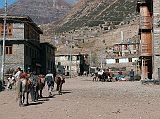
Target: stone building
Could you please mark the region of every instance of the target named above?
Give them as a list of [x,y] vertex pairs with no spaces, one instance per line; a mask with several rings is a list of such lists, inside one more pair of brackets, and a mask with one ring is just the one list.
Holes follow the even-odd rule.
[[[150,38],[148,35],[145,40],[150,39],[149,46],[150,47],[146,49],[151,51],[150,55],[151,59],[151,62],[149,62],[148,69],[152,70],[150,71],[146,70],[147,68],[145,68],[147,63],[144,60],[144,68],[142,68],[142,79],[146,78],[146,77],[150,79],[151,78],[155,79],[156,80],[160,80],[160,47],[160,14],[160,1],[158,0],[139,0],[137,5],[139,10],[141,19],[140,20],[143,24],[139,26],[145,28],[149,28],[150,30],[151,31],[147,30],[150,32]],[[152,76],[148,77],[149,76],[145,76],[145,72],[148,72],[146,73],[147,75],[149,71]]]
[[55,71],[55,47],[52,47],[54,46],[48,43],[42,43],[40,44],[41,48],[41,62],[42,68],[41,72],[45,73],[44,74],[48,73],[48,71],[50,71],[54,73]]
[[[40,34],[42,34],[43,33],[41,29],[34,23],[30,17],[26,16],[7,16],[6,31],[5,50],[5,64],[4,73],[5,73],[10,69],[16,69],[17,67],[21,67],[24,71],[31,70],[31,71],[35,71],[38,73],[42,73],[46,67],[42,65],[42,60],[41,58],[45,56],[45,53],[42,53],[43,49],[41,48],[44,48],[40,46]],[[0,48],[0,65],[1,63],[2,54],[3,28],[3,16],[0,16]],[[46,44],[42,44],[43,47]],[[51,61],[54,62],[54,60]]]
[[139,52],[139,39],[135,40],[133,40],[129,42],[124,42],[117,44],[116,44],[109,48],[107,52],[108,52],[106,59],[106,67],[117,69],[120,69],[125,68],[126,71],[130,71],[128,70],[133,69],[136,71],[138,70],[138,66]]
[[89,55],[85,54],[71,54],[73,55],[67,54],[57,54],[55,57],[55,64],[58,65],[58,63],[59,63],[64,66],[65,70],[65,75],[66,75],[70,76],[68,75],[76,76],[84,73],[84,71],[87,71],[88,73],[89,69],[89,65],[86,60],[87,60],[87,57],[85,57]]

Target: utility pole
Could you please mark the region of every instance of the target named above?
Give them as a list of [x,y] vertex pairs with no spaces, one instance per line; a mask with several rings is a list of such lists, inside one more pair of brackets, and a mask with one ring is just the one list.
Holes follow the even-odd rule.
[[103,53],[102,55],[102,50],[101,48],[100,55],[101,67],[102,70],[103,66],[103,61],[102,57]]
[[72,47],[73,37],[71,32],[71,36],[70,49],[70,64],[69,62],[70,68],[70,78],[72,78]]
[[91,74],[91,70],[92,62],[92,53],[90,49],[89,61],[89,74]]
[[3,29],[3,48],[2,52],[3,50],[2,57],[2,61],[1,74],[2,85],[3,87],[4,76],[4,72],[5,58],[5,47],[6,33],[6,26],[7,12],[7,0],[5,0],[5,5],[4,12],[4,16]]

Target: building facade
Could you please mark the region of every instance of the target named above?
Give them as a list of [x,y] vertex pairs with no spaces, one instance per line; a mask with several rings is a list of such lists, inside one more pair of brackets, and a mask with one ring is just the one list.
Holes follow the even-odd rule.
[[138,66],[139,54],[139,39],[135,39],[137,40],[131,40],[128,42],[124,42],[117,44],[116,44],[109,48],[107,52],[108,52],[108,54],[106,58],[106,67],[117,69],[120,69],[125,68],[126,71],[130,71],[128,70],[133,69],[136,71],[138,70]]
[[139,14],[140,12],[140,21],[139,28],[140,42],[141,40],[140,47],[140,55],[139,59],[141,60],[140,64],[141,70],[141,79],[152,79],[153,69],[153,39],[152,35],[153,29],[153,4],[152,6],[153,2],[152,0],[140,0],[137,2],[138,10]]
[[55,50],[56,48],[52,45],[48,43],[42,43],[40,44],[41,48],[41,64],[42,68],[41,72],[43,72],[45,74],[49,72],[50,71],[54,73],[56,72],[55,65]]
[[74,76],[81,75],[85,72],[83,71],[86,71],[88,72],[89,70],[89,64],[85,61],[87,60],[86,58],[88,57],[85,57],[89,55],[85,54],[71,54],[73,55],[67,54],[57,54],[55,57],[55,63],[57,66],[59,62],[63,67],[64,65],[65,71],[65,75],[70,76]]
[[[22,69],[22,70],[26,71],[30,70],[31,71],[35,71],[38,73],[42,73],[42,68],[46,68],[44,67],[42,67],[42,63],[41,56],[42,58],[44,54],[41,53],[43,50],[41,46],[40,45],[40,34],[42,34],[43,33],[41,29],[27,16],[22,17],[20,16],[7,16],[6,31],[5,50],[5,61],[4,66],[5,64],[4,73],[5,73],[10,69],[16,69],[17,67],[21,67]],[[3,16],[0,16],[0,59],[0,65],[1,63],[2,57],[3,33]]]

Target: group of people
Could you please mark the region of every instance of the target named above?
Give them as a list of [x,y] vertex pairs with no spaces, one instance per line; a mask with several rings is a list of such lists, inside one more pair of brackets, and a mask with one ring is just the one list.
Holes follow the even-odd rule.
[[[24,99],[27,98],[27,104],[28,102],[28,95],[30,92],[31,98],[31,100],[35,102],[38,101],[38,98],[42,98],[43,97],[42,93],[43,87],[44,89],[45,84],[47,84],[48,90],[48,95],[51,96],[52,96],[52,94],[54,87],[54,82],[58,83],[56,82],[56,78],[59,79],[60,75],[59,73],[59,77],[57,77],[52,73],[49,71],[48,70],[48,74],[44,75],[40,74],[42,75],[36,75],[36,73],[34,72],[23,72],[23,70],[20,70],[22,69],[18,67],[16,70],[16,72],[13,76],[9,76],[8,79],[7,89],[9,89],[13,87],[11,86],[15,84],[16,90],[18,91],[17,94],[18,92],[18,97],[16,97],[21,99],[20,102],[20,106],[23,102],[24,104]],[[27,97],[25,97],[25,95],[21,92],[25,92],[27,93]],[[57,86],[57,90],[56,88],[57,92],[59,88],[59,85],[58,85]],[[60,85],[61,84],[61,80],[60,83],[59,83]],[[63,79],[64,80],[64,76]],[[64,83],[64,81],[62,82]]]
[[[110,82],[112,82],[113,78],[114,77],[115,79],[115,81],[126,81],[127,79],[126,80],[125,75],[123,75],[122,71],[119,71],[117,75],[114,76],[114,75],[113,74],[111,70],[106,68],[104,69],[97,68],[95,72],[95,76],[93,77],[93,81],[98,81],[107,82],[105,81]],[[129,79],[130,81],[134,81],[135,79],[134,71],[132,68],[129,73]]]
[[94,76],[93,81],[98,81],[98,80],[103,82],[107,82],[105,81],[110,82],[112,81],[112,72],[108,69],[104,68],[106,69],[103,69],[97,68],[95,74],[95,78]]

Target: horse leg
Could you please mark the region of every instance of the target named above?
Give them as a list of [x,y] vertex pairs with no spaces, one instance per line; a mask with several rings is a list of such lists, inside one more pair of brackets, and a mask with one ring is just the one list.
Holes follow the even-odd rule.
[[39,91],[38,87],[35,87],[35,100],[38,101],[39,94],[38,93],[38,89]]
[[51,90],[51,86],[48,86],[48,90],[49,96],[52,96]]
[[23,92],[22,95],[22,102],[24,105],[25,101],[25,92]]
[[95,77],[95,81],[97,82],[98,81],[98,77]]
[[29,92],[26,92],[26,105],[29,105],[28,96],[29,98]]
[[59,92],[60,96],[62,94],[61,90],[62,92],[62,83],[63,85],[62,81],[59,86]]
[[22,89],[22,83],[23,82],[19,81],[18,80],[17,85],[18,96],[17,100],[19,97],[19,106],[22,106],[23,104],[22,99],[23,95],[22,92],[23,94]]
[[57,85],[56,91],[59,91],[59,86],[60,84],[58,80]]
[[40,95],[39,93],[40,98],[44,97],[42,95],[42,89],[40,89]]
[[22,106],[23,105],[22,100],[22,94],[20,94],[19,97],[19,106]]
[[96,77],[93,77],[93,83],[95,81]]

